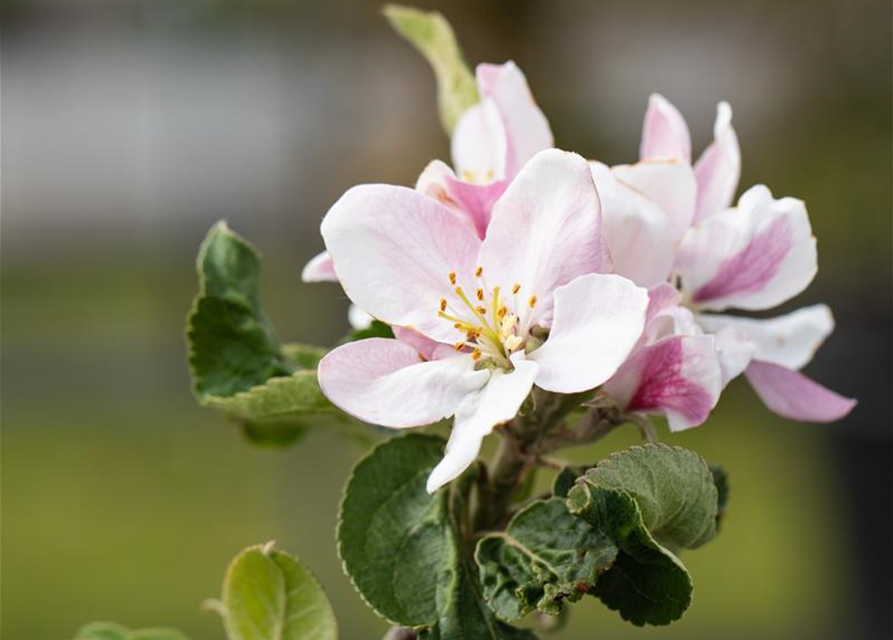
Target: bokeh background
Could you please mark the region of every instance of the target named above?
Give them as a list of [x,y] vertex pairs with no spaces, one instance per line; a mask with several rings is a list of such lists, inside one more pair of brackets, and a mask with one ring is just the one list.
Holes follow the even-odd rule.
[[[131,626],[171,625],[199,640],[223,638],[216,618],[198,608],[204,598],[217,595],[225,564],[241,547],[271,539],[308,561],[332,595],[345,640],[377,639],[386,626],[365,608],[341,572],[333,537],[338,496],[351,464],[365,451],[360,442],[318,430],[286,452],[252,449],[222,417],[198,408],[191,397],[184,350],[183,320],[196,289],[193,258],[207,227],[222,217],[264,251],[264,303],[282,338],[329,345],[344,333],[346,301],[336,286],[300,284],[299,268],[322,247],[317,227],[328,206],[349,186],[362,182],[411,183],[430,158],[448,158],[448,144],[437,123],[433,77],[423,60],[387,28],[376,3],[356,0],[5,0],[2,18],[2,552],[2,633],[9,640],[67,640],[82,621],[110,618]],[[698,149],[709,143],[716,101],[731,101],[744,156],[742,185],[765,182],[777,193],[805,198],[819,242],[821,270],[813,285],[792,306],[826,300],[835,310],[839,328],[807,371],[829,386],[861,400],[848,420],[829,426],[794,424],[767,413],[742,381],[733,384],[708,425],[666,440],[697,450],[732,474],[732,506],[721,537],[685,558],[696,579],[695,603],[682,621],[668,628],[636,630],[594,601],[578,605],[561,639],[612,638],[887,639],[893,636],[891,529],[891,17],[890,0],[610,1],[450,1],[439,6],[455,25],[470,62],[517,60],[553,127],[558,145],[610,163],[635,160],[647,96],[659,90],[684,110]],[[623,431],[575,456],[590,460],[635,440]]]

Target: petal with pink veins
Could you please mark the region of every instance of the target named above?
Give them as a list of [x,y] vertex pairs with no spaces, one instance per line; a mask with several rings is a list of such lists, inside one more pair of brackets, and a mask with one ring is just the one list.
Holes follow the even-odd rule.
[[606,165],[596,162],[589,162],[600,199],[605,239],[612,258],[614,272],[630,279],[640,286],[653,286],[667,279],[675,259],[676,241],[671,235],[668,217],[658,205],[635,189],[619,181]]
[[480,64],[475,71],[482,101],[492,100],[496,106],[502,120],[506,144],[505,149],[504,174],[496,177],[510,179],[518,173],[523,165],[537,153],[553,146],[553,136],[547,120],[542,112],[536,104],[524,75],[514,62],[509,61],[501,65]]
[[455,329],[438,316],[441,298],[454,295],[449,275],[455,271],[458,282],[473,282],[480,241],[473,229],[443,205],[411,189],[385,185],[363,185],[351,189],[330,209],[322,223],[322,233],[340,281],[350,299],[373,316],[389,324],[413,328],[432,339],[448,343],[454,341]]
[[590,274],[578,278],[555,291],[555,303],[554,318],[548,339],[527,357],[541,365],[536,385],[546,390],[561,393],[574,393],[592,389],[606,381],[615,373],[632,351],[643,331],[648,300],[648,292],[620,275]]
[[729,207],[732,203],[740,179],[741,163],[741,155],[737,136],[731,124],[732,116],[731,108],[727,102],[720,102],[717,109],[717,116],[714,127],[714,141],[703,153],[695,164],[694,169],[698,187],[695,223],[699,222]]
[[[523,331],[551,315],[553,290],[581,275],[609,270],[610,262],[602,235],[599,200],[588,163],[578,155],[558,150],[545,150],[528,162],[495,205],[489,229],[481,247],[480,264],[483,268],[483,277],[489,287],[500,286],[507,292],[515,283],[520,284],[521,322]],[[527,303],[535,296],[531,309]]]
[[488,371],[475,371],[473,359],[465,354],[434,361],[423,361],[415,348],[398,340],[381,338],[373,338],[349,343],[334,349],[321,360],[318,370],[318,377],[322,391],[331,402],[350,415],[369,423],[395,428],[405,428],[431,424],[454,414],[465,398],[485,385],[489,377]]
[[438,201],[472,224],[480,238],[485,237],[490,220],[493,205],[506,189],[508,183],[504,180],[499,180],[486,184],[474,184],[458,179],[453,171],[445,163],[435,160],[430,163],[420,176],[416,184],[416,190]]
[[327,251],[323,251],[308,262],[302,270],[302,281],[307,283],[324,282],[338,282],[338,278],[335,273],[332,261]]
[[771,411],[784,417],[799,421],[821,423],[832,422],[842,419],[853,409],[857,401],[840,395],[813,381],[801,373],[776,364],[754,360],[744,374],[760,398]]
[[430,494],[457,477],[475,461],[479,453],[483,439],[498,425],[514,418],[532,388],[538,369],[537,363],[525,360],[522,353],[517,353],[512,356],[513,371],[505,371],[500,369],[494,370],[487,385],[478,392],[467,397],[456,411],[454,422],[444,457],[431,473],[427,481],[427,489]]
[[640,152],[640,159],[663,158],[679,158],[687,163],[691,162],[691,140],[689,130],[685,121],[678,109],[662,96],[658,94],[651,94],[649,104],[644,120]]
[[637,350],[605,386],[605,390],[628,412],[657,413],[666,415],[672,432],[678,431],[699,425],[705,421],[718,400],[721,390],[721,373],[712,336],[671,336]]
[[631,165],[620,165],[612,168],[615,177],[622,183],[636,190],[659,206],[667,219],[669,234],[674,243],[679,241],[694,221],[697,196],[697,186],[694,173],[687,163],[677,160],[647,160]]
[[810,362],[817,350],[834,329],[833,315],[827,305],[819,304],[799,309],[791,313],[771,319],[759,319],[710,314],[702,314],[698,319],[702,327],[713,334],[725,327],[736,327],[755,343],[756,350],[753,356],[755,360],[772,363],[789,369],[798,370]]
[[709,218],[690,230],[684,237],[677,252],[676,268],[682,279],[682,285],[688,300],[698,308],[718,311],[731,307],[752,310],[771,308],[802,292],[811,281],[817,270],[816,240],[813,236],[807,212],[802,201],[791,198],[774,199],[766,186],[758,185],[748,190],[740,199],[737,208],[726,210]]

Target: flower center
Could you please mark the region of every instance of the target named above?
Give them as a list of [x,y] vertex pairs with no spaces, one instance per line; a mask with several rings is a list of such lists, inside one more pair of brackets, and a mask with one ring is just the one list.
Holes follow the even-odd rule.
[[[515,283],[511,288],[510,296],[504,295],[499,286],[488,287],[484,280],[482,267],[477,267],[475,274],[475,285],[473,294],[469,295],[457,281],[456,272],[449,272],[448,278],[455,295],[454,299],[441,298],[438,312],[438,316],[452,323],[454,327],[463,337],[453,345],[457,351],[469,351],[476,362],[495,365],[504,368],[513,368],[510,359],[511,354],[524,349],[527,342],[527,332],[522,330],[518,315],[521,284]],[[537,305],[537,295],[530,295],[526,302],[527,308],[532,309]]]

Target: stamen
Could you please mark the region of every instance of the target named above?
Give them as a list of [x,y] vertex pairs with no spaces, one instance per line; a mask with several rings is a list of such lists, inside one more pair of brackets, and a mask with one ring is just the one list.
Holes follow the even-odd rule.
[[508,350],[513,351],[520,347],[523,341],[522,337],[515,335],[509,335],[505,341],[505,345]]
[[537,297],[536,295],[532,295],[528,300],[528,304],[530,308],[534,308],[537,302]]
[[474,361],[478,361],[481,358],[482,354],[481,350],[479,348],[475,348],[472,352],[472,357]]
[[456,283],[457,277],[455,272],[450,272],[448,275],[449,281],[451,285],[455,285]]
[[512,288],[512,292],[513,294],[517,294],[519,291],[521,287],[520,283],[515,283]]
[[447,302],[446,298],[441,298],[440,301],[440,311],[442,312],[446,311],[447,307]]
[[478,266],[475,271],[475,275],[478,279],[479,278],[481,277],[483,272],[483,268],[480,266]]
[[476,296],[479,301],[483,301],[484,299],[484,293],[483,289],[478,288],[476,292]]
[[501,319],[505,317],[507,313],[507,309],[505,306],[501,306],[497,312],[497,316]]
[[454,348],[457,352],[461,352],[464,347],[465,347],[465,343],[463,342],[458,342],[454,344]]
[[482,316],[485,315],[486,315],[487,309],[487,308],[482,306],[478,306],[477,308],[478,314],[479,312]]

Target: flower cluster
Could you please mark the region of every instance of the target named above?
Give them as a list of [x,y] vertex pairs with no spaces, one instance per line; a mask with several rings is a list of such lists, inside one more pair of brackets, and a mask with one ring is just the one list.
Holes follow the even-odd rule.
[[729,381],[743,373],[768,408],[788,418],[817,422],[838,420],[855,404],[799,373],[834,327],[830,309],[821,304],[768,320],[725,314],[729,310],[770,310],[806,289],[817,271],[816,243],[803,201],[776,197],[762,184],[748,189],[733,207],[740,174],[740,152],[728,104],[719,103],[713,141],[693,165],[688,127],[678,110],[660,95],[652,96],[646,113],[638,163],[611,167],[553,147],[551,130],[515,63],[501,65],[481,64],[475,73],[481,101],[464,113],[452,135],[453,168],[437,160],[425,167],[414,189],[388,185],[363,185],[350,189],[331,207],[321,226],[327,252],[313,259],[304,270],[304,281],[339,281],[355,307],[352,316],[368,315],[392,327],[395,338],[372,338],[346,344],[329,353],[318,366],[321,389],[336,406],[366,422],[402,429],[454,418],[446,455],[427,480],[430,492],[455,478],[476,459],[484,436],[516,415],[534,386],[561,395],[600,389],[600,393],[624,413],[664,414],[673,432],[704,423]]

